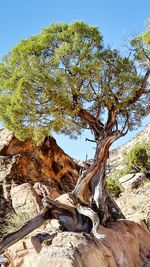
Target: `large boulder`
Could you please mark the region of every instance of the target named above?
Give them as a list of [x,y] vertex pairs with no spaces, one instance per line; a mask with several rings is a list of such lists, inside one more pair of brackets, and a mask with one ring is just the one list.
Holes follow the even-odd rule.
[[55,140],[52,136],[46,137],[40,145],[35,145],[31,140],[19,141],[9,129],[0,129],[0,216],[0,228],[3,228],[5,220],[10,213],[14,211],[18,214],[27,212],[31,217],[38,213],[42,206],[41,201],[43,197],[47,196],[54,199],[64,193],[71,191],[75,186],[78,176],[78,166],[57,144]]
[[35,190],[39,190],[39,184],[42,184],[41,189],[44,184],[47,188],[47,193],[50,197],[54,198],[73,189],[76,183],[78,175],[78,167],[76,163],[58,146],[54,138],[50,136],[44,139],[41,145],[35,145],[31,140],[27,140],[24,142],[18,140],[13,134],[13,133],[6,129],[0,129],[0,182],[3,187],[3,191],[5,192],[5,196],[9,198],[11,186],[15,184],[19,185],[27,182],[33,185],[39,183],[38,186],[35,186]]
[[[16,183],[20,183],[29,181],[33,183],[39,181],[49,183],[49,181],[53,180],[60,184],[60,188],[62,182],[64,186],[65,179],[70,180],[66,186],[66,187],[62,186],[61,190],[66,191],[68,186],[68,188],[73,188],[75,184],[78,174],[76,165],[70,157],[66,154],[64,152],[57,144],[54,138],[50,136],[45,138],[41,145],[35,145],[31,140],[27,140],[24,142],[20,141],[13,136],[12,133],[7,130],[8,138],[7,143],[4,139],[0,140],[4,145],[0,144],[1,149],[0,152],[0,156],[2,157],[1,168],[4,167],[5,163],[9,165],[10,172],[4,177],[7,181],[13,179]],[[13,174],[10,167],[11,163],[11,159],[15,157],[14,156],[19,158],[16,164],[15,168],[13,168]],[[0,129],[0,136],[3,136],[3,132],[5,135],[6,140],[7,138],[6,133],[6,129]],[[12,163],[14,163],[14,159]]]
[[9,248],[5,254],[8,258],[10,262],[9,267],[13,266],[18,267],[83,267],[137,267],[150,266],[150,233],[143,222],[139,223],[136,223],[125,220],[120,220],[110,225],[109,228],[99,227],[99,232],[103,233],[106,236],[104,240],[100,240],[96,239],[90,235],[82,233],[76,233],[68,232],[58,233],[53,239],[51,244],[47,243],[44,243],[40,251],[36,251],[31,242],[30,238],[22,240]]

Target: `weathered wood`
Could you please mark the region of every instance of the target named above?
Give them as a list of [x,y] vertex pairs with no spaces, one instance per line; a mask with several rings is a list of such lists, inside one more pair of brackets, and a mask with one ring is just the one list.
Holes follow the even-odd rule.
[[49,210],[47,209],[38,215],[34,218],[30,220],[21,228],[17,231],[4,237],[0,243],[0,253],[3,253],[7,248],[15,243],[19,240],[21,239],[30,233],[34,230],[42,225],[48,216],[49,212]]
[[74,197],[78,199],[80,203],[82,203],[85,205],[92,206],[93,202],[96,204],[96,210],[99,215],[100,219],[100,223],[104,224],[108,221],[116,220],[118,218],[125,218],[121,211],[113,199],[110,195],[111,194],[107,192],[105,188],[106,170],[106,162],[109,154],[109,150],[110,146],[114,141],[114,140],[118,138],[118,134],[115,135],[105,136],[101,136],[101,141],[97,146],[96,152],[95,155],[95,159],[93,163],[79,178],[75,187],[75,188],[72,193]]
[[47,222],[47,220],[55,218],[56,219],[58,219],[64,230],[78,232],[84,231],[85,232],[90,232],[91,228],[89,225],[89,219],[86,217],[78,213],[77,209],[61,203],[58,201],[46,198],[47,204],[47,208],[46,208],[39,214],[32,219],[28,221],[27,221],[25,225],[15,232],[4,237],[2,241],[0,243],[0,254],[4,252],[7,248],[15,243],[30,233],[34,230],[42,225]]

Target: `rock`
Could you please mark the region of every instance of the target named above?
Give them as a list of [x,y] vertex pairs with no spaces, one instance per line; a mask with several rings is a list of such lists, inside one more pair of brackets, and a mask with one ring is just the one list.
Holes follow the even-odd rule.
[[5,128],[6,129],[0,129],[0,154],[3,155],[1,154],[5,153],[5,147],[6,149],[12,139],[14,135],[13,134],[11,131]]
[[[73,189],[75,185],[78,174],[76,167],[76,165],[70,157],[66,154],[64,152],[57,144],[53,137],[46,137],[42,144],[37,146],[33,144],[31,140],[29,140],[22,142],[13,137],[13,138],[10,142],[5,151],[5,156],[13,157],[15,155],[20,155],[20,157],[16,167],[16,171],[13,175],[13,180],[17,183],[30,182],[34,183],[37,182],[41,182],[47,185],[52,182],[50,181],[55,181],[63,192],[67,192],[68,188]],[[67,178],[68,183],[68,187],[64,189],[64,185],[65,184],[61,185],[62,181],[64,182]]]
[[58,191],[58,194],[68,192],[68,190],[72,190],[74,187],[78,176],[77,165],[57,144],[53,137],[46,137],[41,145],[35,145],[31,140],[27,140],[23,142],[14,137],[12,133],[6,129],[1,129],[0,132],[0,148],[1,146],[0,155],[0,181],[2,182],[4,179],[8,182],[15,181],[15,183],[20,184],[26,182],[32,182],[32,184],[37,182],[41,182],[46,185],[52,185],[53,181],[53,189],[55,184],[56,191]]
[[1,267],[5,267],[8,266],[9,262],[9,259],[3,254],[1,254],[0,257],[0,265]]
[[118,205],[121,209],[126,218],[130,220],[136,221],[136,222],[140,220],[146,220],[147,217],[150,211],[150,203],[149,199],[150,193],[150,181],[147,179],[142,186],[137,189],[132,189],[124,190],[116,201]]
[[87,234],[67,232],[59,233],[53,238],[51,245],[47,246],[46,244],[42,245],[42,248],[38,254],[32,244],[30,238],[21,241],[15,244],[8,249],[7,248],[6,254],[13,263],[15,267],[79,267],[139,267],[148,266],[150,263],[150,233],[143,222],[137,223],[131,222],[127,220],[121,220],[111,224],[108,229],[102,226],[99,227],[99,231],[107,237],[103,240],[99,240]]
[[75,204],[74,204],[72,199],[70,198],[69,194],[63,194],[56,199],[57,200],[62,203],[69,206],[74,207],[75,207]]
[[[78,177],[78,166],[57,144],[54,138],[50,136],[45,138],[41,145],[35,145],[31,140],[27,140],[24,142],[20,141],[14,136],[12,132],[6,129],[0,129],[0,186],[2,187],[0,199],[0,203],[7,202],[11,207],[11,198],[10,191],[13,185],[20,185],[26,183],[30,183],[34,186],[33,190],[38,194],[40,198],[46,195],[47,196],[54,199],[63,193],[70,191],[74,188]],[[24,201],[23,193],[21,197],[19,192],[21,187],[17,189],[13,189],[11,193],[13,195],[13,190],[17,190],[17,196],[19,193],[19,198],[13,201],[13,205],[23,205]],[[22,204],[14,204],[14,201],[20,203],[22,202]],[[3,209],[3,215],[1,212],[2,219],[5,212]]]
[[42,197],[45,197],[46,196],[50,198],[54,199],[61,195],[61,192],[57,186],[56,182],[55,181],[51,181],[51,183],[49,180],[49,185],[47,186],[43,184],[41,183],[43,182],[36,182],[33,187],[38,195]]
[[146,175],[143,173],[135,173],[131,174],[128,174],[119,178],[119,181],[122,185],[124,189],[131,189],[138,188],[143,182],[146,178]]
[[3,188],[1,184],[0,187],[0,223],[1,221],[5,216],[5,215],[11,211],[12,209],[11,210],[10,204],[6,199],[4,196]]
[[31,184],[27,183],[24,183],[24,184],[12,187],[11,190],[10,195],[11,193],[12,206],[17,214],[23,213],[28,214],[29,214],[32,216],[36,215],[42,208],[42,202],[40,198]]
[[0,156],[0,182],[2,182],[10,179],[8,178],[11,177],[14,172],[12,171],[16,168],[17,162],[18,164],[19,155],[16,155],[11,157],[9,156]]

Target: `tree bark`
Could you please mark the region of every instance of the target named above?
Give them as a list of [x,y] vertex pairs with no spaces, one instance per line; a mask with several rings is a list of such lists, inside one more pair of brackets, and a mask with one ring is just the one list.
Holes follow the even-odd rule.
[[108,191],[107,191],[105,187],[106,171],[106,164],[109,153],[109,148],[113,141],[119,137],[117,135],[111,136],[101,137],[101,141],[97,146],[94,161],[92,165],[89,169],[84,172],[83,173],[79,178],[75,187],[75,188],[72,193],[73,197],[83,204],[89,206],[93,208],[93,203],[96,207],[95,209],[99,217],[100,221],[100,223],[104,224],[109,221],[115,220],[119,218],[125,218],[123,214],[120,209],[115,202]]

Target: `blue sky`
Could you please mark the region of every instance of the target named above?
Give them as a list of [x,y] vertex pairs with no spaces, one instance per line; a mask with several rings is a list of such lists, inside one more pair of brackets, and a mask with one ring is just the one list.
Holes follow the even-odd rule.
[[[0,11],[0,58],[22,39],[28,38],[30,35],[39,33],[43,27],[46,27],[53,22],[63,22],[70,23],[76,20],[82,20],[88,24],[98,26],[102,34],[103,34],[105,43],[121,50],[123,49],[123,45],[130,35],[142,32],[145,28],[145,21],[150,18],[150,0],[104,0],[106,1],[98,0],[45,0],[28,0],[24,1],[16,0],[6,0],[1,2]],[[78,141],[73,141],[63,136],[58,136],[56,137],[59,144],[67,153],[76,158],[86,159],[86,153],[90,159],[94,152],[93,144],[85,142],[85,137],[89,134],[85,133],[82,137],[79,137]],[[146,124],[150,122],[150,116],[144,120],[141,128],[129,134],[125,137],[117,141],[114,147],[119,145],[127,141],[137,132],[143,128]]]

